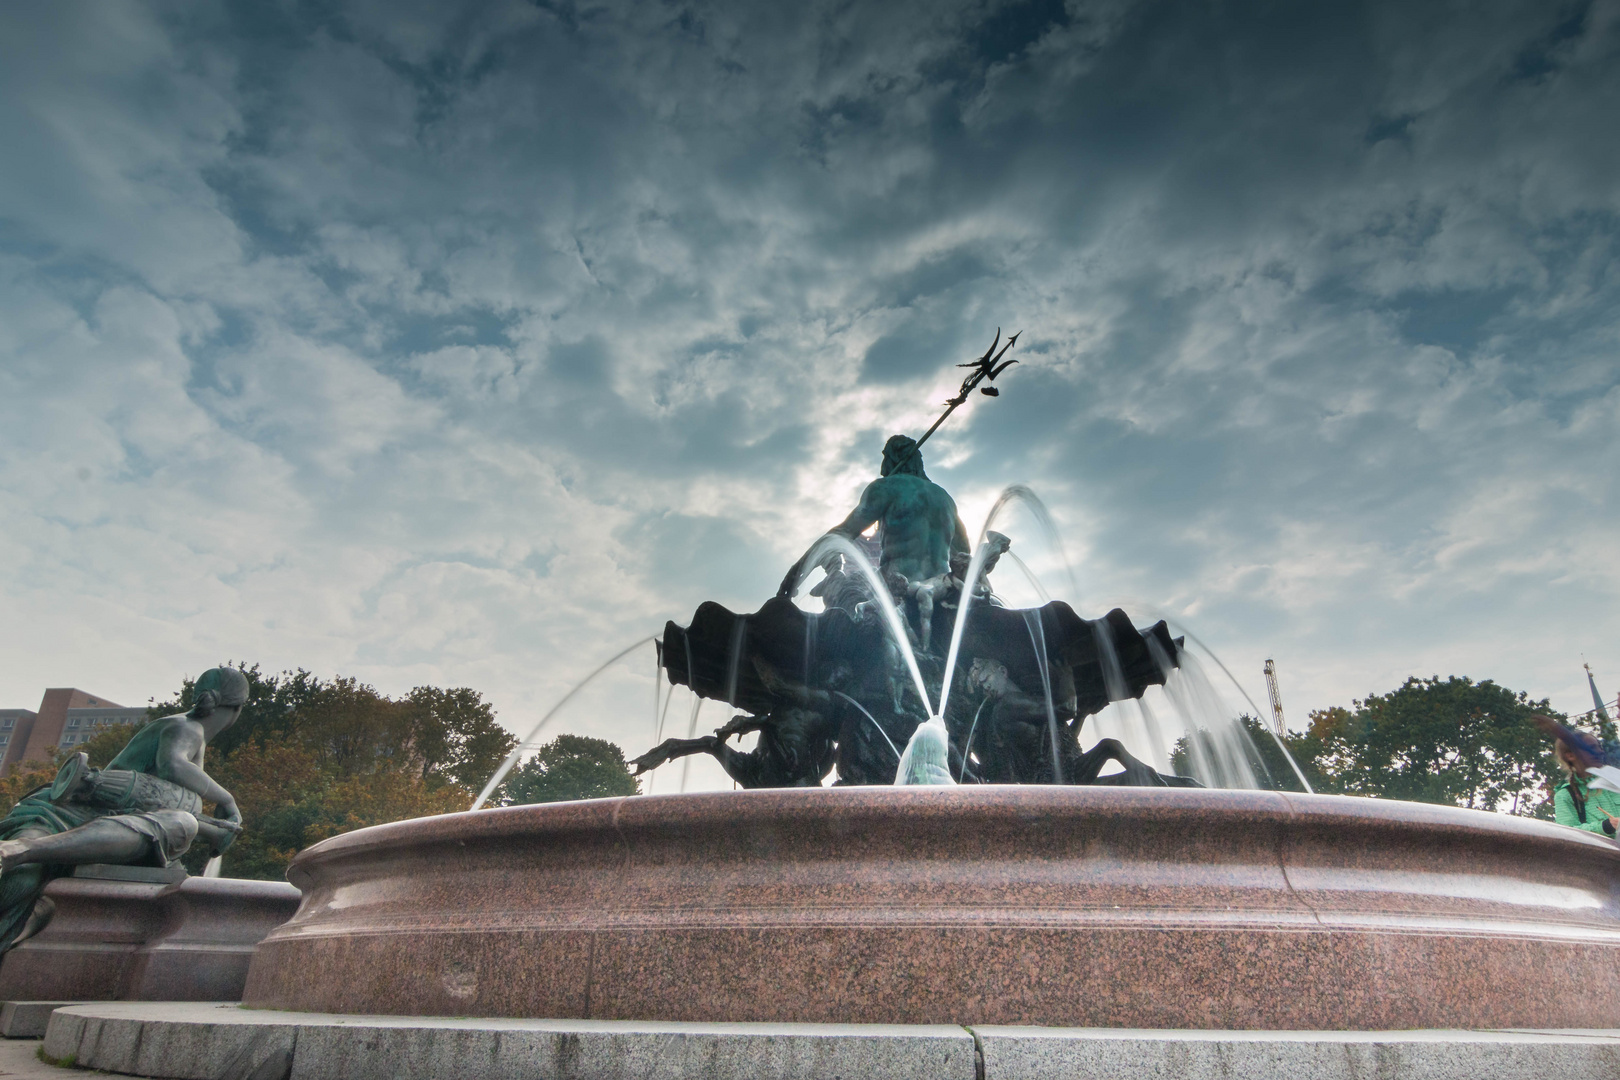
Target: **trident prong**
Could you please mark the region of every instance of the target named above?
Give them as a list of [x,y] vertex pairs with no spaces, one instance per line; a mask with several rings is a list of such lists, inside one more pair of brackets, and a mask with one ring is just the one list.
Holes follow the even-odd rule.
[[997,346],[1001,345],[999,326],[992,344],[981,357],[974,361],[955,366],[972,369],[964,379],[958,394],[945,402],[945,409],[943,413],[917,442],[918,448],[933,434],[956,408],[964,403],[980,382],[987,379],[993,382],[998,375],[1014,364],[1019,363],[1016,359],[997,364],[1015,344],[1022,331],[1014,333],[997,352]]

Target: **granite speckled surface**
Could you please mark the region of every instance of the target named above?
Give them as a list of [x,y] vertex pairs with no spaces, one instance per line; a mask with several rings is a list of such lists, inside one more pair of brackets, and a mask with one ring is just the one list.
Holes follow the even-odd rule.
[[73,876],[52,880],[45,892],[58,906],[46,930],[0,957],[0,997],[10,1000],[220,1000],[240,997],[256,943],[299,909],[299,891],[288,883],[239,879],[191,877],[169,883]]
[[1236,1031],[853,1025],[736,1024],[358,1016],[264,1011],[191,1003],[107,1003],[66,1008],[53,1015],[43,1049],[54,1058],[73,1056],[81,1065],[136,1075],[205,1080],[637,1080],[1048,1080],[1055,1077],[1181,1080],[1360,1080],[1409,1077],[1430,1080],[1609,1079],[1620,1074],[1620,1031]]
[[263,1076],[312,1080],[682,1080],[851,1080],[881,1077],[890,1080],[975,1080],[978,1054],[972,1034],[961,1028],[942,1026],[674,1024],[609,1022],[343,1016],[246,1010],[228,1005],[118,1003],[65,1009],[54,1016],[43,1047],[54,1058],[74,1056],[80,1065],[133,1075],[171,1077],[180,1080],[246,1080]]
[[860,788],[729,792],[520,807],[396,823],[341,836],[302,853],[290,873],[306,896],[297,916],[268,936],[253,958],[244,999],[255,1006],[328,1012],[659,1020],[1252,1029],[1486,1028],[1564,1025],[1620,1026],[1620,851],[1607,841],[1540,822],[1417,804],[1261,792],[983,786],[948,789]]
[[1545,1033],[1496,1031],[1224,1032],[984,1027],[975,1031],[983,1050],[985,1080],[1051,1080],[1056,1077],[1126,1077],[1141,1080],[1358,1080],[1365,1078],[1409,1078],[1425,1080],[1526,1080],[1543,1077],[1561,1080],[1610,1080],[1620,1074],[1620,1031]]

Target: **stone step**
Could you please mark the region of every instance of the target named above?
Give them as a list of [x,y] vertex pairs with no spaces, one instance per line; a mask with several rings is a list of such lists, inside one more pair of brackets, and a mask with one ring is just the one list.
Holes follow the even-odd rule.
[[77,1000],[65,1001],[23,1001],[0,1001],[0,1037],[37,1039],[44,1036],[50,1014],[56,1008],[81,1003]]
[[630,1080],[850,1080],[881,1077],[899,1080],[1040,1080],[1121,1077],[1187,1080],[1323,1080],[1418,1077],[1428,1080],[1518,1080],[1535,1075],[1580,1080],[1620,1077],[1620,1030],[1506,1031],[1219,1031],[867,1025],[737,1024],[359,1016],[250,1010],[234,1004],[130,1002],[69,1006],[52,1013],[43,1049],[47,1057],[109,1072],[190,1080],[286,1080],[295,1070],[299,1080]]

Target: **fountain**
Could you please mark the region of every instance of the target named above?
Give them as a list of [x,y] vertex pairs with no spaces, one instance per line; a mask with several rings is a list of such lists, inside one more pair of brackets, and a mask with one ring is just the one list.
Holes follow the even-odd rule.
[[[941,753],[941,782],[1110,784],[1192,786],[1194,778],[1161,774],[1109,738],[1082,752],[1079,740],[1085,719],[1112,702],[1137,698],[1150,686],[1165,684],[1178,665],[1183,646],[1161,621],[1140,632],[1121,609],[1089,624],[1059,600],[1028,611],[1007,609],[953,577],[925,609],[915,597],[893,596],[884,578],[856,543],[834,534],[813,548],[807,561],[825,567],[824,612],[806,613],[783,594],[746,616],[706,602],[687,626],[667,624],[659,648],[670,682],[743,711],[712,736],[666,740],[634,762],[644,772],[691,753],[711,753],[743,788],[819,785],[836,768],[839,785],[896,782],[897,746],[905,746],[924,726]],[[967,581],[981,583],[1008,541],[989,530],[972,560],[959,559]],[[757,748],[745,755],[726,744],[731,737],[756,731],[761,735]],[[1117,761],[1124,771],[1102,777],[1106,762]],[[967,746],[971,731],[983,753]]]
[[[774,596],[750,614],[707,603],[657,639],[661,677],[695,694],[689,737],[664,739],[635,762],[643,772],[694,754],[711,754],[742,789],[479,810],[364,829],[317,844],[296,857],[288,876],[304,893],[299,913],[260,944],[246,982],[244,1023],[295,1025],[299,1048],[338,1021],[313,1014],[368,1014],[366,1052],[413,1053],[398,1033],[436,1017],[545,1018],[557,1055],[598,1029],[566,1025],[620,1020],[674,1040],[691,1023],[721,1039],[728,1024],[901,1025],[945,1056],[894,1075],[999,1075],[1018,1038],[993,1025],[1266,1032],[1620,1026],[1620,851],[1592,835],[1482,811],[1310,794],[1301,777],[1268,777],[1180,635],[1161,620],[1141,630],[1121,609],[1089,621],[1058,600],[1023,609],[1002,606],[988,580],[1001,561],[1024,568],[995,524],[1007,504],[1040,505],[1025,489],[1005,492],[971,546],[948,497],[923,475],[918,442],[897,437],[885,448],[885,468],[851,517],[810,548]],[[1151,689],[1194,724],[1185,745],[1189,776],[1172,772]],[[1115,739],[1081,742],[1087,718],[1128,709],[1152,764]],[[501,1039],[522,1033],[493,1020],[432,1022]],[[703,700],[734,710],[712,735],[694,734]],[[855,1029],[772,1029],[772,1038],[856,1038]],[[84,1045],[92,1018],[69,1018],[55,1046]],[[826,1062],[756,1069],[760,1075],[833,1075]],[[794,601],[815,569],[820,612]],[[1279,1057],[1249,1071],[1279,1076]],[[730,743],[757,733],[750,751]]]

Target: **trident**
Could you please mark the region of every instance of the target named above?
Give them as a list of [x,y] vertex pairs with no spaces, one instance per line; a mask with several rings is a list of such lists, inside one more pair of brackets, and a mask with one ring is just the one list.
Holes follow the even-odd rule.
[[[997,346],[1000,342],[1000,328],[998,327],[995,338],[987,351],[978,360],[955,366],[972,369],[964,379],[958,394],[945,403],[945,410],[915,445],[919,448],[933,434],[955,409],[964,403],[975,388],[979,388],[979,383],[987,379],[992,382],[1009,366],[1018,363],[1016,359],[997,364],[1015,344],[1022,331],[1013,334],[997,353]],[[980,392],[986,396],[994,397],[999,396],[999,389],[993,386],[980,387]]]

